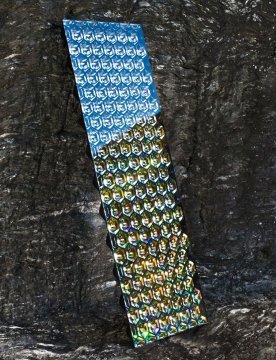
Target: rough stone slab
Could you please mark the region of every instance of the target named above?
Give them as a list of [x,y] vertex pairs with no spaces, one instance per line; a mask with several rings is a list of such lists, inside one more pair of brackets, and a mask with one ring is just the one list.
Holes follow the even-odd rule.
[[[1,272],[0,291],[2,324],[29,328],[31,338],[36,326],[47,333],[46,324],[61,329],[59,340],[62,344],[69,335],[74,337],[83,316],[91,327],[95,326],[95,310],[118,321],[99,320],[102,332],[93,332],[93,339],[84,335],[72,351],[80,346],[91,346],[104,356],[107,345],[99,345],[103,339],[103,333],[120,337],[122,326],[126,321],[120,308],[118,287],[114,284],[112,254],[105,245],[106,225],[98,214],[99,194],[92,181],[93,167],[90,159],[86,154],[86,135],[81,123],[81,117],[61,28],[63,18],[127,21],[142,23],[149,50],[158,91],[165,115],[164,124],[168,137],[186,212],[187,224],[198,266],[207,309],[215,312],[220,307],[235,304],[232,308],[245,308],[249,302],[258,303],[256,318],[267,308],[266,299],[275,297],[274,249],[275,237],[275,198],[273,150],[275,126],[275,16],[276,10],[274,1],[209,1],[198,0],[146,1],[66,1],[11,1],[3,0],[0,5],[1,69],[1,157],[2,161],[1,184],[1,239],[0,256]],[[264,341],[259,344],[253,335],[247,348],[258,349],[257,354],[268,352],[273,340],[271,332],[263,331]],[[250,359],[238,345],[242,337],[232,341],[232,359]],[[221,337],[212,340],[218,345],[217,359],[223,359],[223,345],[229,337],[223,332]],[[238,322],[234,332],[245,334],[249,326],[248,322]],[[110,345],[112,356],[125,356],[117,345]],[[210,330],[225,318],[219,315],[212,316]],[[196,333],[191,335],[193,341],[205,341]],[[5,339],[12,337],[8,331],[3,331]],[[205,351],[200,351],[199,359],[205,359]],[[28,347],[27,337],[23,337],[23,342]],[[178,345],[174,344],[172,351],[177,351]],[[113,344],[121,343],[114,339]]]

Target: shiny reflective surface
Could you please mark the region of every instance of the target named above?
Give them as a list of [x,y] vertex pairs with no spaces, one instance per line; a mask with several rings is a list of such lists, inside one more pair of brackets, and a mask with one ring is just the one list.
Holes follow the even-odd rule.
[[159,112],[158,100],[152,78],[140,25],[70,21],[65,21],[64,24],[90,144],[114,255],[135,346],[140,346],[198,325],[206,323],[200,290],[195,285],[193,279],[196,270],[194,264],[188,257],[188,237],[182,230],[183,212],[176,199],[177,188],[170,158],[165,141],[164,129],[155,115]]
[[[84,119],[91,147],[95,149],[103,146],[113,140],[121,143],[109,149],[112,155],[118,153],[119,148],[125,157],[133,150],[134,155],[139,155],[142,149],[139,143],[143,138],[150,140],[153,135],[148,130],[142,136],[143,117],[155,115],[160,111],[159,103],[151,72],[149,61],[146,50],[141,26],[136,24],[104,23],[100,22],[63,20],[73,69],[75,76]],[[141,127],[136,127],[134,132],[130,130],[137,122]],[[132,150],[129,141],[136,140],[132,145]],[[144,143],[144,150],[148,145]],[[124,136],[120,137],[123,131]]]

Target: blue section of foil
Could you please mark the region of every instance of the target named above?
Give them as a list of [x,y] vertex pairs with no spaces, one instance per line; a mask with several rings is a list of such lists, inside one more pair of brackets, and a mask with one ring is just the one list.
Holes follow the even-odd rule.
[[111,23],[88,21],[81,21],[63,20],[64,26],[70,54],[83,114],[92,150],[109,142],[115,136],[133,126],[140,118],[157,115],[160,111],[160,107],[156,90],[153,80],[151,69],[141,26],[137,24]]

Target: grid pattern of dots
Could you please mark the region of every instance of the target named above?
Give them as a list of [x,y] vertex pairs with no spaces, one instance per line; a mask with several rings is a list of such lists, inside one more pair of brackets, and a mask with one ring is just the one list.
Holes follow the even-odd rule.
[[86,127],[89,134],[91,146],[98,147],[110,141],[112,134],[120,133],[130,127],[142,117],[156,115],[160,110],[159,103],[146,50],[141,26],[137,24],[128,24],[65,20],[64,25],[70,53],[72,66],[74,71]]
[[200,290],[195,287],[193,279],[195,272],[195,265],[188,257],[188,237],[182,230],[181,222],[183,218],[182,208],[176,203],[176,183],[172,172],[171,161],[164,142],[164,127],[158,123],[156,117],[143,118],[131,129],[125,132],[115,141],[99,149],[94,155],[94,160],[113,250],[135,347],[205,323],[206,319],[202,307],[202,300]]
[[[182,229],[183,212],[176,198],[177,189],[173,169],[165,140],[164,129],[155,115],[159,109],[155,89],[152,82],[147,86],[149,94],[146,107],[139,106],[142,97],[126,99],[125,104],[135,103],[140,112],[130,110],[126,116],[119,104],[121,98],[111,99],[116,110],[110,115],[105,109],[110,100],[108,83],[105,87],[107,96],[102,98],[103,112],[98,114],[95,105],[100,103],[98,98],[88,95],[93,92],[97,95],[97,84],[87,83],[87,72],[95,70],[90,61],[86,68],[81,68],[77,59],[81,52],[81,46],[87,31],[93,29],[90,46],[86,47],[87,54],[95,54],[95,39],[107,41],[114,40],[113,45],[123,38],[122,29],[132,38],[131,46],[140,49],[140,53],[146,54],[140,27],[135,25],[82,22],[77,22],[77,31],[75,22],[65,22],[65,26],[67,38],[90,144],[112,247],[117,268],[132,335],[135,346],[140,346],[202,324],[206,323],[201,293],[194,282],[195,266],[188,255],[188,238]],[[145,54],[141,70],[142,74],[148,73],[148,78],[152,78]],[[137,87],[140,95],[144,86]],[[101,66],[96,72],[103,71]],[[136,33],[137,42],[133,42]],[[120,95],[120,83],[117,90]],[[132,60],[135,65],[135,55]],[[102,34],[99,38],[98,31]]]

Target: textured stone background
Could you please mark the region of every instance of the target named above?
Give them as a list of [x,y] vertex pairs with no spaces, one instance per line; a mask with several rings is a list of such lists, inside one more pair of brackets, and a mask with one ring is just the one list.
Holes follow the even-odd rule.
[[[114,0],[0,0],[1,98],[1,216],[0,277],[0,359],[176,359],[199,360],[274,359],[275,350],[275,237],[275,164],[273,154],[275,123],[276,2],[264,0],[158,0],[154,1]],[[106,225],[98,213],[100,198],[93,181],[94,173],[92,161],[87,154],[87,141],[61,24],[63,18],[138,22],[143,24],[163,112],[163,118],[182,196],[193,253],[197,263],[210,324],[200,329],[175,336],[138,350],[133,350],[128,336],[127,319],[119,304],[120,292],[112,272],[113,264],[112,255],[105,242]]]

